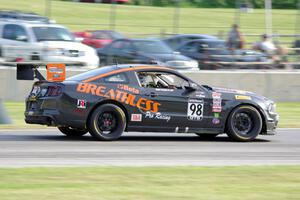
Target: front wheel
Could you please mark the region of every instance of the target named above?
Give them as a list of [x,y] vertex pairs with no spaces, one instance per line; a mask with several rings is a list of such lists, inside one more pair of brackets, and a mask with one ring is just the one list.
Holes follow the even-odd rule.
[[99,140],[103,140],[107,141],[116,140],[121,136],[125,129],[126,125],[126,117],[124,111],[119,107],[113,104],[104,104],[95,109],[92,114],[88,122],[89,131],[92,136],[96,139]]
[[88,131],[84,129],[79,129],[68,127],[58,127],[59,130],[64,134],[69,137],[79,137],[85,135]]
[[229,116],[228,120],[227,121],[227,135],[232,139],[236,141],[246,142],[254,140],[258,135],[261,132],[263,124],[261,115],[260,114],[257,109],[252,106],[248,106],[244,105],[246,106],[240,106],[234,109]]

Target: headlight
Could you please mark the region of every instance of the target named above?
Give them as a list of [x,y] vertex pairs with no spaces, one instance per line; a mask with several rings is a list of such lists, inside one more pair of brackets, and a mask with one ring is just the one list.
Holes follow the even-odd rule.
[[275,114],[276,112],[276,104],[275,103],[271,103],[268,107],[268,112],[271,114]]

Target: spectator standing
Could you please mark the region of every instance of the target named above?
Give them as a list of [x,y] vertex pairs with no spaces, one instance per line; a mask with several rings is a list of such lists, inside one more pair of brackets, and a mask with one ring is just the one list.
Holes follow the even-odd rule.
[[236,24],[234,24],[231,29],[229,33],[228,32],[228,37],[227,44],[229,49],[240,49],[244,48],[244,44],[245,44],[244,38],[242,34],[239,29],[238,25]]

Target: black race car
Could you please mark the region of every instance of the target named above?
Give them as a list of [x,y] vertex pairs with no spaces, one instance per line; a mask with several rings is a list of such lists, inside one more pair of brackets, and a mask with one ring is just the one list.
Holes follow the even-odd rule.
[[194,133],[202,137],[214,137],[225,132],[231,138],[237,141],[250,141],[254,139],[260,134],[274,134],[278,121],[278,116],[275,111],[275,106],[274,102],[264,97],[248,92],[229,89],[216,88],[198,84],[178,72],[165,67],[134,65],[120,65],[105,67],[86,72],[69,78],[62,82],[36,81],[26,101],[25,123],[57,126],[60,131],[68,136],[80,136],[89,132],[96,140],[117,140],[124,131],[157,132]]

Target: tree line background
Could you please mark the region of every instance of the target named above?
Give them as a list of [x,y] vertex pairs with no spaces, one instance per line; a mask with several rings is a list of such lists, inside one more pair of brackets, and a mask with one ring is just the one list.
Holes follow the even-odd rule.
[[[180,6],[192,7],[213,8],[235,8],[236,6],[236,1],[234,0],[177,0],[180,2]],[[176,4],[176,0],[132,0],[131,4],[138,5],[160,6],[173,6]],[[276,9],[296,9],[297,7],[298,0],[272,0],[272,7]],[[250,0],[246,1],[240,0],[239,3],[246,3],[250,4],[253,8],[264,8],[265,1],[263,0]]]
[[[237,2],[240,3],[248,3],[251,7],[256,8],[264,8],[264,4],[265,0],[128,0],[130,1],[126,4],[137,5],[152,6],[165,7],[169,7],[177,5],[177,2],[179,2],[180,7],[191,7],[212,8],[236,8]],[[272,0],[272,7],[275,9],[296,9],[298,8],[297,3],[298,5],[299,0]],[[79,0],[60,0],[63,1],[81,1]],[[88,1],[98,1],[96,0],[85,0]],[[97,0],[100,1],[102,0]]]
[[[187,7],[193,7],[212,8],[235,8],[236,6],[236,1],[234,0],[177,0],[180,2],[180,6]],[[167,6],[173,6],[176,4],[176,0],[132,0],[131,4],[137,5],[158,6],[162,7]],[[297,7],[298,0],[272,0],[272,7],[276,9],[296,9]],[[250,0],[246,1],[240,0],[239,3],[246,3],[250,4],[253,8],[264,8],[264,0]]]

